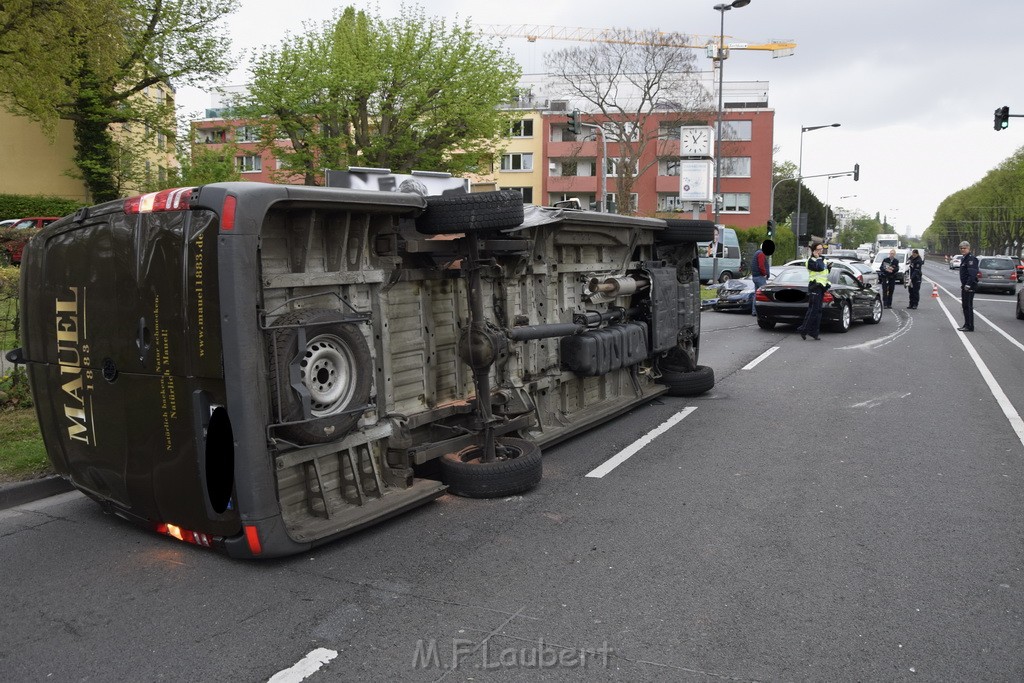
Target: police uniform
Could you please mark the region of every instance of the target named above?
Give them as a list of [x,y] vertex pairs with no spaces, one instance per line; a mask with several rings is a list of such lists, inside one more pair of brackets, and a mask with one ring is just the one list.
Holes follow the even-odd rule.
[[883,296],[883,305],[887,308],[891,308],[896,278],[896,273],[899,272],[899,261],[894,257],[888,256],[881,263],[879,273],[879,277],[882,284]]
[[973,301],[978,279],[978,258],[969,252],[962,257],[960,268],[960,277],[962,289],[961,298],[964,317],[964,325],[957,330],[964,331],[974,331],[974,322]]
[[909,303],[908,308],[913,309],[918,308],[920,295],[920,289],[923,275],[922,270],[924,260],[918,255],[912,255],[908,261],[909,291]]
[[809,335],[816,340],[819,339],[821,312],[823,296],[828,286],[828,270],[823,257],[814,258],[813,256],[808,259],[807,264],[809,278],[808,289],[808,309],[803,323],[796,329],[804,340]]

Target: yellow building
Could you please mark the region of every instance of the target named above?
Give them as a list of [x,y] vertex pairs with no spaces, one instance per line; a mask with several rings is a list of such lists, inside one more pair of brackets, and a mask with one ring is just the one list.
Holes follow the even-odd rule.
[[[88,201],[88,194],[84,182],[68,175],[75,172],[73,123],[69,121],[58,121],[54,140],[49,139],[38,124],[25,117],[16,116],[0,108],[0,194],[31,195],[49,195],[79,201]],[[0,216],[5,219],[18,217]]]
[[[57,123],[54,139],[50,139],[38,124],[25,117],[13,115],[0,107],[0,194],[35,195],[53,196],[89,203],[91,199],[84,182],[78,175],[75,159],[73,122],[62,120]],[[173,141],[149,130],[139,130],[139,124],[126,128],[118,123],[110,128],[119,141],[130,135],[140,140],[149,139],[150,145],[131,145],[130,148],[139,151],[138,167],[142,177],[148,177],[150,183],[158,183],[176,163]],[[153,98],[160,102],[173,101],[174,89],[162,84],[145,89],[144,96]],[[124,185],[126,195],[141,192],[144,188],[135,183]],[[17,217],[0,216],[0,219]]]

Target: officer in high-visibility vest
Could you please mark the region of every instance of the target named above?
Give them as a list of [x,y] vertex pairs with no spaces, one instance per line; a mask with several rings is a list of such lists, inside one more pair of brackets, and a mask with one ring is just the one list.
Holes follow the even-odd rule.
[[827,265],[822,257],[823,244],[814,244],[812,248],[812,253],[807,262],[807,266],[809,278],[808,291],[808,309],[803,322],[797,330],[805,341],[808,335],[819,341],[819,334],[822,302],[825,291],[829,288]]

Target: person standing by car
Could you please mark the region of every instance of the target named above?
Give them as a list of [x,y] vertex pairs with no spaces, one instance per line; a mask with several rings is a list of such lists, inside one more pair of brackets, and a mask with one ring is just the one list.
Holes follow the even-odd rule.
[[891,308],[896,279],[896,274],[899,270],[899,262],[897,258],[895,249],[890,249],[889,256],[881,261],[879,273],[879,279],[882,286],[883,300],[883,304],[886,309]]
[[960,267],[960,277],[962,289],[961,299],[965,323],[956,330],[960,331],[974,331],[974,322],[973,301],[978,279],[978,260],[970,251],[971,246],[969,242],[963,240],[959,245],[962,257]]
[[770,268],[769,257],[775,252],[775,245],[774,241],[770,239],[766,239],[762,243],[759,250],[754,253],[751,275],[754,284],[755,294],[752,298],[752,315],[756,316],[756,291],[767,283],[767,281],[770,276]]
[[816,244],[812,246],[812,252],[807,262],[809,280],[808,287],[808,309],[803,322],[797,329],[804,341],[809,334],[814,340],[819,340],[819,335],[822,303],[824,294],[828,286],[828,270],[822,255],[824,245]]
[[923,258],[921,257],[918,249],[913,249],[908,260],[909,290],[909,309],[917,309],[919,304],[921,282],[923,277]]

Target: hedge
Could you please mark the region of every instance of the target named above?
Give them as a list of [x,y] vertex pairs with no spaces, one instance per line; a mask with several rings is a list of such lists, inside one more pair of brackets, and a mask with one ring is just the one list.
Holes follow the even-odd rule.
[[84,202],[53,196],[0,194],[0,220],[37,216],[64,216],[72,214],[80,208],[89,205]]

